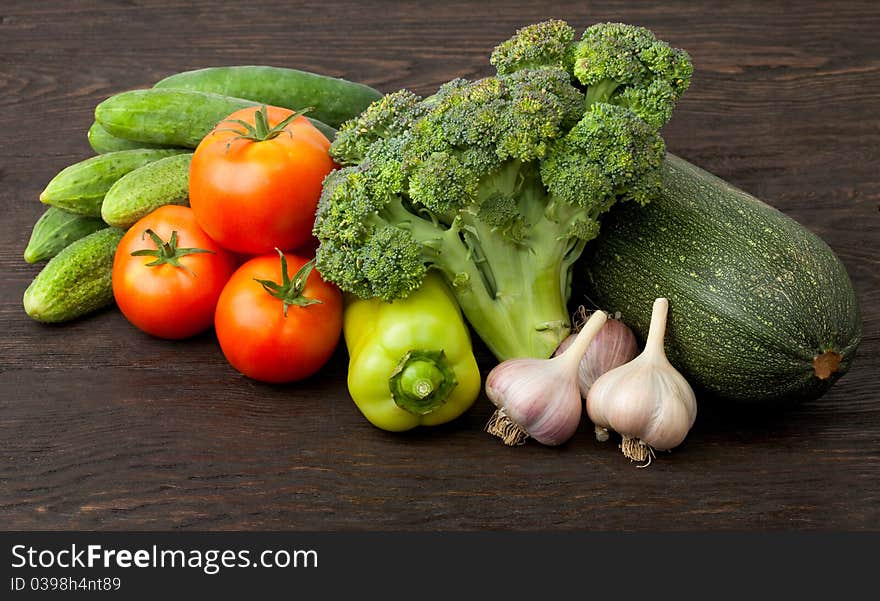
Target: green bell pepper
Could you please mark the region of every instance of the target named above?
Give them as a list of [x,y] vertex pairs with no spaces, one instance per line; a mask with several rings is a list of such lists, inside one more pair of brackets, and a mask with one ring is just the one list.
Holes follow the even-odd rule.
[[420,425],[437,425],[454,419],[470,408],[478,396],[481,388],[480,372],[472,351],[469,333],[457,304],[447,286],[438,274],[429,273],[421,287],[406,298],[389,303],[374,299],[347,299],[343,320],[343,331],[350,357],[348,377],[348,388],[353,400],[365,417],[377,427],[390,431],[405,431]]

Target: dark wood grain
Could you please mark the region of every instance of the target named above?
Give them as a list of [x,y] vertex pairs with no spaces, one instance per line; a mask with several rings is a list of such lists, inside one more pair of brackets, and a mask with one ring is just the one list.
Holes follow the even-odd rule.
[[[0,7],[0,473],[0,528],[9,529],[850,529],[880,529],[880,279],[878,275],[880,176],[880,6],[876,2],[554,3],[352,2],[290,3],[130,1],[73,3],[5,0]],[[260,63],[291,66],[364,81],[387,92],[405,86],[424,94],[452,77],[489,74],[487,56],[493,46],[520,26],[552,16],[581,27],[600,20],[620,20],[650,26],[661,37],[690,51],[696,67],[695,81],[664,134],[671,150],[770,202],[822,236],[842,258],[859,293],[865,336],[854,368],[827,396],[786,413],[764,414],[702,403],[697,424],[684,445],[646,470],[637,470],[611,446],[594,442],[587,424],[564,448],[504,448],[480,431],[490,412],[485,399],[455,424],[403,435],[390,435],[368,425],[347,397],[345,349],[315,378],[290,386],[266,386],[242,378],[226,364],[211,334],[180,344],[151,339],[135,330],[113,309],[59,328],[30,322],[19,305],[22,292],[37,270],[20,259],[32,224],[42,210],[36,195],[57,170],[90,154],[85,136],[95,104],[114,92],[148,85],[175,71],[211,65]],[[493,363],[481,345],[477,350],[485,374]]]

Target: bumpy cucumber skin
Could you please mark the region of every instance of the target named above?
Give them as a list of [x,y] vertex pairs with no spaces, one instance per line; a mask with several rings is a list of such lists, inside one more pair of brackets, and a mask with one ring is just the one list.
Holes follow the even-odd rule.
[[[141,143],[156,144],[173,147],[196,148],[200,141],[220,122],[232,113],[245,108],[261,106],[258,102],[211,93],[188,90],[155,88],[146,90],[136,90],[120,93],[105,100],[96,107],[95,120],[112,135]],[[309,119],[331,142],[336,131],[323,123]]]
[[65,168],[52,179],[40,195],[41,202],[76,214],[99,217],[101,213],[101,204],[106,193],[115,182],[125,174],[154,161],[183,152],[179,149],[135,149],[113,152],[95,156]]
[[193,153],[186,153],[161,159],[137,169],[123,176],[108,190],[101,208],[102,219],[108,224],[125,230],[140,219],[159,207],[170,204],[188,205],[188,193],[189,169]]
[[112,280],[112,269],[115,252],[124,232],[116,228],[105,228],[80,239],[64,249],[49,261],[24,292],[23,305],[26,313],[35,320],[47,323],[56,323],[68,321],[102,308],[113,301]]
[[99,154],[104,154],[117,151],[144,148],[167,148],[166,146],[137,142],[114,136],[108,132],[95,121],[88,131],[87,135],[89,144],[94,151]]
[[358,115],[372,103],[382,97],[382,93],[367,85],[299,70],[286,68],[256,65],[252,66],[232,66],[207,68],[179,73],[168,77],[155,84],[155,88],[170,88],[187,89],[233,96],[271,105],[297,110],[313,106],[309,115],[334,128]]
[[112,135],[134,141],[190,148],[195,148],[201,140],[220,121],[237,110],[259,105],[252,101],[220,95],[185,90],[165,89],[149,89],[124,92],[113,96],[100,103],[95,110],[95,120]]
[[77,240],[109,226],[100,218],[78,215],[50,206],[37,221],[34,226],[27,246],[24,252],[24,259],[29,263],[34,263],[52,258],[69,245]]

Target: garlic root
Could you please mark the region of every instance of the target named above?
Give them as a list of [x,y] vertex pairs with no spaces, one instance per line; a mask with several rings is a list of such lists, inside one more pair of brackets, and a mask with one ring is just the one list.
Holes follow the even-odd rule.
[[[642,440],[623,435],[621,444],[618,446],[623,451],[624,456],[635,462],[647,462],[636,467],[642,468],[648,467],[656,456],[653,448],[649,445],[645,444]],[[606,432],[606,441],[607,439],[607,430]]]
[[530,435],[520,426],[511,420],[507,415],[505,409],[497,409],[491,417],[485,428],[486,432],[501,439],[502,443],[508,446],[518,446],[524,444]]

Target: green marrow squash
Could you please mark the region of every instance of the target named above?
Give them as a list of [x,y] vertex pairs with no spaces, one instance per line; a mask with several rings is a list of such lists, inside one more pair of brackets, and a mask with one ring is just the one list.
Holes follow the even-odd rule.
[[599,237],[589,245],[580,262],[588,297],[604,310],[621,313],[623,319],[644,340],[647,334],[653,300],[657,297],[669,297],[670,313],[666,334],[666,348],[670,361],[696,386],[714,397],[732,401],[787,405],[821,396],[849,369],[861,338],[861,321],[855,293],[844,267],[831,249],[820,238],[784,214],[730,184],[680,158],[668,154],[664,167],[664,190],[660,197],[645,207],[624,203],[606,215]]
[[50,206],[37,221],[34,226],[27,246],[24,252],[24,260],[29,263],[34,263],[52,258],[69,245],[77,240],[109,226],[100,218],[78,215]]
[[125,232],[115,228],[105,228],[89,235],[71,244],[48,262],[27,288],[23,297],[23,305],[26,312],[33,319],[41,322],[52,323],[68,321],[102,308],[113,302],[112,277],[112,267],[116,249]]
[[155,88],[168,88],[185,89],[207,92],[242,98],[270,105],[298,110],[308,107],[313,107],[308,115],[336,128],[342,123],[358,115],[372,103],[382,97],[382,93],[367,85],[299,70],[268,66],[256,65],[252,66],[232,66],[205,68],[171,75],[155,84]]
[[[144,90],[134,90],[114,95],[100,103],[95,110],[95,120],[111,135],[136,142],[175,147],[196,148],[200,141],[220,122],[232,113],[245,108],[261,106],[259,102],[217,94],[188,90],[157,88]],[[314,119],[309,120],[332,142],[336,130]]]

